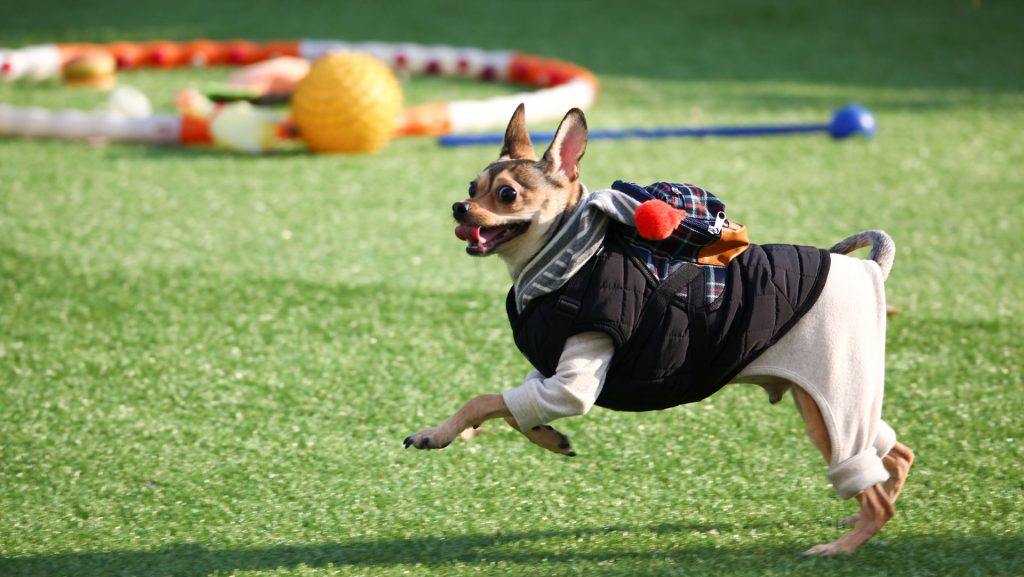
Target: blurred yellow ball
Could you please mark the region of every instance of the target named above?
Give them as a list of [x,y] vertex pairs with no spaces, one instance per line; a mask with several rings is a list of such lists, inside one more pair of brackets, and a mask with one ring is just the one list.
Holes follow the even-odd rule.
[[359,53],[338,53],[327,55],[314,62],[308,74],[296,86],[291,101],[293,121],[301,137],[312,150],[319,152],[374,152],[384,147],[393,135],[402,109],[402,92],[397,78],[385,64],[370,55]]

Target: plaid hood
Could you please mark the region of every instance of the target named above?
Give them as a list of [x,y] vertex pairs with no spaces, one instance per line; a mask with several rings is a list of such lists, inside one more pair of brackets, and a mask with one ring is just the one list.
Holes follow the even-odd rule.
[[[513,283],[516,307],[520,314],[531,300],[558,290],[601,248],[609,225],[616,221],[623,226],[625,240],[632,251],[660,282],[685,263],[696,263],[700,249],[716,241],[718,237],[713,230],[727,224],[724,204],[712,194],[694,185],[660,182],[644,187],[624,181],[616,181],[611,188],[590,192],[584,187],[584,194],[579,204],[553,236],[523,269]],[[641,203],[654,199],[664,201],[675,208],[685,210],[687,215],[668,239],[653,241],[640,237],[636,230],[634,214]],[[704,265],[708,286],[705,292],[709,303],[721,295],[725,286],[725,267]]]

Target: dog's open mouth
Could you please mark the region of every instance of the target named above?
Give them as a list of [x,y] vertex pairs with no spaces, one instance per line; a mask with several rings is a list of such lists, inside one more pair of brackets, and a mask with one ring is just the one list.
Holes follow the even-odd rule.
[[459,239],[467,242],[467,253],[474,256],[485,256],[491,254],[502,245],[522,234],[529,226],[529,222],[524,222],[492,227],[483,227],[461,224],[455,228],[455,234]]

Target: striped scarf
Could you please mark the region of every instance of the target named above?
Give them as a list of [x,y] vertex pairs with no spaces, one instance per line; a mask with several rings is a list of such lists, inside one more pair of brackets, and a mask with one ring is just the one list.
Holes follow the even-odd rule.
[[633,214],[642,201],[626,193],[613,189],[603,189],[590,193],[583,186],[583,197],[575,209],[544,246],[526,265],[515,280],[514,285],[517,309],[520,314],[531,300],[558,290],[601,248],[609,223],[612,219],[630,226],[635,226]]

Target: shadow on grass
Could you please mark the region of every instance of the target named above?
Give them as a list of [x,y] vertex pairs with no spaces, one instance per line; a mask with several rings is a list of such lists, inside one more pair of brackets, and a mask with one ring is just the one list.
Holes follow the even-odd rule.
[[[75,575],[81,577],[125,575],[147,575],[173,577],[197,577],[241,571],[267,571],[306,567],[344,567],[383,568],[402,565],[414,565],[439,570],[455,564],[488,565],[495,563],[541,567],[548,571],[564,564],[614,562],[614,567],[595,566],[589,574],[600,575],[625,569],[651,574],[686,567],[722,574],[780,571],[819,574],[827,563],[829,574],[1017,575],[1024,558],[1024,536],[925,537],[872,542],[851,558],[831,559],[801,558],[793,544],[732,545],[711,541],[706,545],[677,547],[667,550],[632,550],[627,547],[584,546],[569,552],[563,547],[530,544],[537,541],[564,539],[574,544],[582,537],[608,535],[627,530],[623,527],[598,528],[509,533],[493,535],[476,534],[299,545],[283,545],[241,550],[211,549],[200,544],[184,543],[153,551],[80,552],[7,558],[0,558],[0,574],[9,577]],[[659,535],[682,532],[703,531],[706,527],[665,523],[647,528],[628,527],[631,532],[659,540]]]

